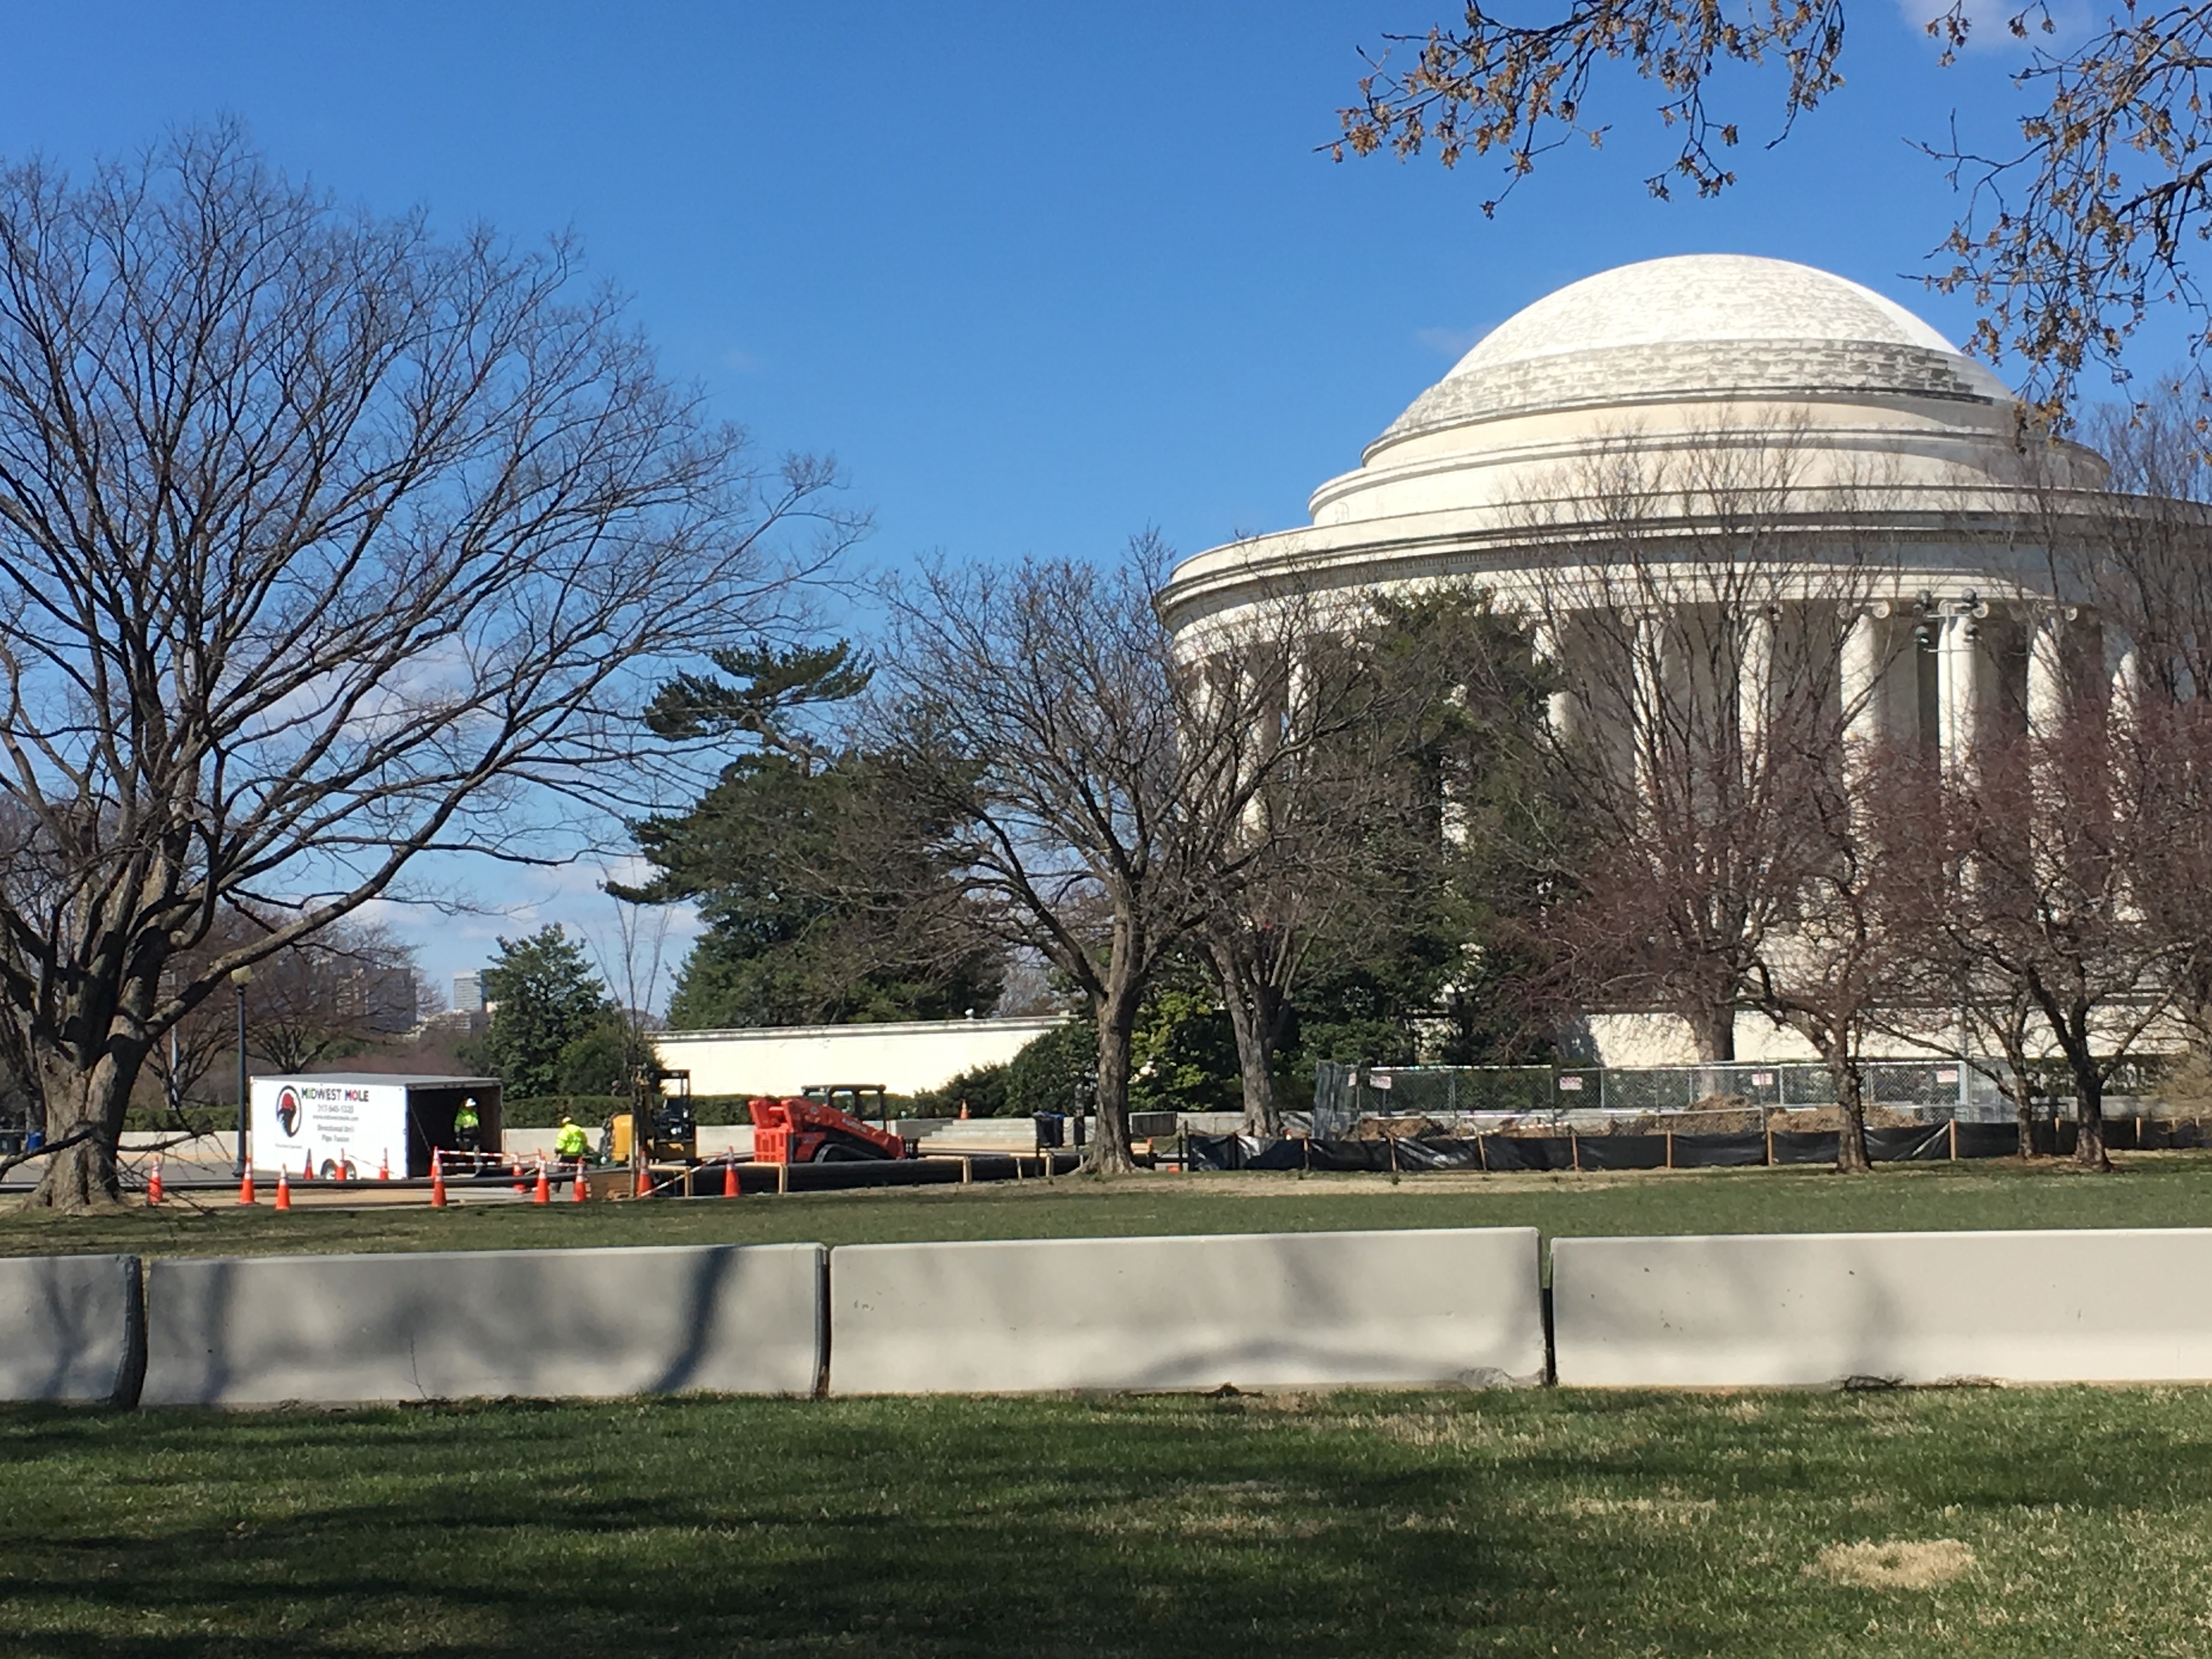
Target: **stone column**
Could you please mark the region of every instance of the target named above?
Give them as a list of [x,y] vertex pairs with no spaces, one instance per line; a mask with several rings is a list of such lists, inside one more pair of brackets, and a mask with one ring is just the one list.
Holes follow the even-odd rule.
[[1941,621],[1938,649],[1939,750],[1945,776],[1965,775],[1972,772],[1982,708],[1982,655],[1978,638],[1978,621],[1973,615],[1946,615]]
[[1841,709],[1849,758],[1861,757],[1881,740],[1885,731],[1881,684],[1884,670],[1881,619],[1887,606],[1863,608],[1850,618],[1842,644],[1839,667]]
[[1266,789],[1255,787],[1282,744],[1285,716],[1284,687],[1263,688],[1260,676],[1249,667],[1239,666],[1235,672],[1235,692],[1231,717],[1243,727],[1236,732],[1221,734],[1222,740],[1236,744],[1237,775],[1233,787],[1240,793],[1249,791],[1239,813],[1240,827],[1250,842],[1264,841],[1269,830],[1270,808]]
[[2046,740],[2057,735],[2068,712],[2064,660],[2066,614],[2062,611],[2047,611],[2037,616],[2031,625],[2027,665],[2027,714],[2030,737]]
[[1565,684],[1565,669],[1563,651],[1556,632],[1549,623],[1537,623],[1531,630],[1532,653],[1536,661],[1547,666],[1564,682],[1547,696],[1547,720],[1555,738],[1564,743],[1579,735],[1578,699]]
[[1738,742],[1747,773],[1750,773],[1764,752],[1771,715],[1776,637],[1778,624],[1777,606],[1761,606],[1745,619],[1738,669],[1737,697]]
[[2112,623],[2106,623],[2102,635],[2102,673],[2110,720],[2115,731],[2131,726],[2142,693],[2141,656],[2130,634]]
[[1664,666],[1666,617],[1650,611],[1637,617],[1632,644],[1635,706],[1630,713],[1637,781],[1640,796],[1648,802],[1656,799],[1659,781],[1656,774],[1665,705]]

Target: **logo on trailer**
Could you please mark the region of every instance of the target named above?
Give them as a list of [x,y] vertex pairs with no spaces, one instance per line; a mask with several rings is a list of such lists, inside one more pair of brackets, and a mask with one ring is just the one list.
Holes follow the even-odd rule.
[[302,1106],[298,1095],[293,1088],[286,1086],[280,1092],[276,1109],[276,1118],[284,1137],[292,1138],[297,1135],[302,1115]]

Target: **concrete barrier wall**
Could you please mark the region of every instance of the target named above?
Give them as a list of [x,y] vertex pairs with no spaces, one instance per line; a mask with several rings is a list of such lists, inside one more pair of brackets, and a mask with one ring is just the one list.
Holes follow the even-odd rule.
[[831,1253],[830,1391],[842,1395],[1282,1386],[1535,1384],[1546,1364],[1534,1230],[1492,1229],[893,1244],[841,1247]]
[[2212,1381],[2212,1229],[1557,1239],[1551,1247],[1557,1380],[1579,1386],[1735,1387],[1825,1385],[1858,1376],[1917,1384],[1972,1377],[2020,1382]]
[[129,1255],[0,1258],[0,1401],[131,1404],[136,1398],[143,1353],[139,1260]]
[[687,1392],[811,1394],[820,1387],[823,1329],[822,1246],[794,1244],[155,1261],[147,1286],[147,1357],[143,1404],[250,1407],[290,1401],[327,1404],[492,1396],[599,1396]]

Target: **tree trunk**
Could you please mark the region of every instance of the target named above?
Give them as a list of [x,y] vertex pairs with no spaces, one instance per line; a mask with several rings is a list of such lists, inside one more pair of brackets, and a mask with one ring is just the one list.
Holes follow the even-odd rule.
[[1206,952],[1230,1018],[1237,1049],[1243,1105],[1242,1134],[1267,1137],[1279,1135],[1282,1126],[1272,1068],[1284,1026],[1286,1000],[1251,953],[1240,948],[1238,939],[1218,936],[1206,939]]
[[1272,1065],[1273,1047],[1267,1036],[1270,1023],[1240,990],[1232,990],[1225,1000],[1237,1048],[1243,1108],[1242,1134],[1270,1137],[1279,1134],[1280,1121],[1274,1094]]
[[2106,1149],[2102,1099],[2103,1078],[2094,1064],[2074,1064],[2077,1125],[2077,1143],[2075,1157],[2075,1164],[2081,1169],[2103,1172],[2112,1170]]
[[2018,1136],[2017,1152],[2022,1159],[2031,1159],[2037,1156],[2033,1134],[2034,1079],[2023,1054],[2016,1058],[2008,1054],[2008,1067],[2012,1081],[2011,1093],[2015,1105]]
[[1131,1150],[1127,1110],[1127,1092],[1133,1034],[1140,1000],[1139,987],[1126,987],[1093,1000],[1098,1034],[1098,1057],[1095,1084],[1095,1123],[1082,1166],[1086,1172],[1098,1174],[1127,1173],[1137,1169]]
[[70,1212],[114,1206],[122,1200],[116,1157],[125,1110],[143,1055],[112,1044],[88,1071],[71,1065],[64,1054],[42,1054],[39,1068],[47,1144],[59,1148],[46,1157],[41,1178],[30,1200],[31,1206]]
[[1826,1056],[1835,1087],[1842,1121],[1838,1134],[1837,1171],[1847,1174],[1869,1174],[1872,1169],[1866,1140],[1865,1111],[1862,1080],[1856,1058],[1845,1051],[1832,1048]]
[[1688,1012],[1686,1017],[1699,1063],[1732,1063],[1735,1057],[1735,1009],[1733,1002],[1702,1006]]

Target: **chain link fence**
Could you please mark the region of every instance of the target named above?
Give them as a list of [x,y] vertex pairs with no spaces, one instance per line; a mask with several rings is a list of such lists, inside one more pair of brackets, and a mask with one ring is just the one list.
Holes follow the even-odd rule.
[[[1322,1061],[1317,1067],[1312,1133],[1322,1139],[1348,1137],[1362,1118],[1412,1116],[1452,1118],[1473,1115],[1565,1118],[1571,1115],[1649,1115],[1755,1109],[1789,1109],[1835,1105],[1835,1090],[1827,1067],[1816,1064],[1726,1063],[1658,1067],[1547,1066],[1504,1067],[1369,1066]],[[1863,1067],[1866,1104],[1906,1111],[1935,1111],[1965,1121],[2008,1121],[2014,1108],[1984,1070],[1959,1060],[1869,1061]],[[2054,1101],[2069,1093],[2063,1079],[2055,1074],[2044,1080]]]

